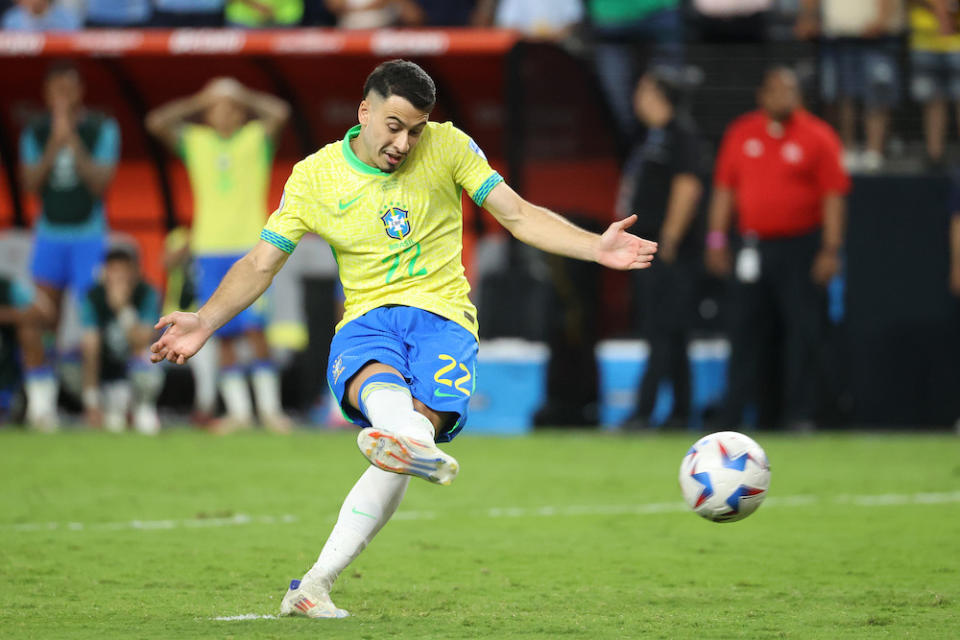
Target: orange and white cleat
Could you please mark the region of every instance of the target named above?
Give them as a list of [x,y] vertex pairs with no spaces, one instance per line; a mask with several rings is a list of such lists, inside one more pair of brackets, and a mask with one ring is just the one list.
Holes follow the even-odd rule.
[[372,427],[361,430],[357,440],[358,446],[365,457],[374,465],[386,471],[418,477],[437,484],[450,485],[459,471],[459,465],[456,459],[440,450],[433,442],[426,442]]
[[301,616],[311,618],[343,618],[349,616],[348,612],[335,606],[326,590],[318,587],[314,588],[300,580],[292,580],[290,586],[281,603],[280,616]]

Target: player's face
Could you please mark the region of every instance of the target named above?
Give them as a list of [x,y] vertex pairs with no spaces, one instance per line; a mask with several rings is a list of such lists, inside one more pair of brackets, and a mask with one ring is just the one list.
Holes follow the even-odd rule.
[[45,98],[48,106],[53,110],[61,109],[74,110],[82,104],[83,86],[77,73],[73,71],[65,71],[51,76],[47,80],[45,86]]
[[780,121],[786,120],[800,104],[800,94],[797,79],[793,74],[785,71],[778,71],[768,74],[759,93],[759,100],[761,108],[765,110],[772,119]]
[[103,277],[103,282],[108,294],[113,295],[115,294],[125,298],[129,295],[132,290],[136,280],[137,274],[135,265],[127,260],[122,260],[116,259],[107,261],[104,266]]
[[237,103],[233,99],[225,97],[220,97],[214,101],[212,105],[208,108],[205,114],[205,120],[208,125],[212,127],[221,135],[225,137],[231,135],[244,124],[246,117],[246,111]]
[[408,100],[395,95],[384,99],[372,92],[361,103],[358,114],[362,128],[359,136],[360,148],[355,150],[362,161],[385,172],[393,172],[399,167],[418,142],[429,118],[429,113],[416,108]]

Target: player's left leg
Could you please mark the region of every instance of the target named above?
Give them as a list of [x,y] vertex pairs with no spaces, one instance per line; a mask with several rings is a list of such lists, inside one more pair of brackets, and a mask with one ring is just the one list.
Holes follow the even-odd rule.
[[292,428],[291,420],[284,414],[281,401],[280,375],[276,365],[271,359],[266,337],[261,324],[250,328],[246,331],[245,336],[253,351],[254,361],[252,368],[251,376],[257,413],[263,428],[276,433],[289,433]]
[[51,362],[48,361],[44,343],[46,334],[51,331],[55,332],[59,322],[64,288],[69,287],[71,272],[69,242],[60,239],[47,237],[42,231],[38,231],[34,243],[30,271],[37,288],[31,310],[37,321],[22,323],[19,334],[25,373],[25,390],[27,398],[26,420],[30,428],[45,432],[55,431],[58,427],[57,401],[59,390],[58,380]]
[[[365,432],[377,431],[386,443],[401,443],[420,452],[431,448],[433,458],[442,457],[446,466],[457,462],[433,446],[434,433],[446,436],[448,426],[456,422],[451,415],[434,411],[418,400],[414,400],[403,370],[408,373],[408,353],[404,341],[389,325],[390,310],[377,310],[348,324],[334,337],[328,374],[330,385],[346,416],[362,425],[372,425]],[[336,578],[362,551],[386,523],[398,507],[409,483],[410,476],[378,468],[375,458],[345,499],[336,523],[314,566],[299,580],[292,581],[281,605],[281,614],[323,618],[344,617],[347,611],[337,608],[330,599],[329,593]],[[389,458],[394,466],[400,463],[395,459]]]

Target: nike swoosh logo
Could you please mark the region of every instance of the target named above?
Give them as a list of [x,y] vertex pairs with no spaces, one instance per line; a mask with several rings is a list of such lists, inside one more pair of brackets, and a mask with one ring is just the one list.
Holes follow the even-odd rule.
[[374,516],[358,510],[357,510],[356,506],[351,509],[354,514],[360,515],[376,520],[378,519]]
[[363,196],[362,192],[361,194],[345,202],[342,199],[338,201],[338,205],[340,210],[344,210],[348,208],[355,202]]
[[454,394],[443,392],[438,389],[434,389],[434,397],[438,397],[461,398],[462,396],[458,394]]

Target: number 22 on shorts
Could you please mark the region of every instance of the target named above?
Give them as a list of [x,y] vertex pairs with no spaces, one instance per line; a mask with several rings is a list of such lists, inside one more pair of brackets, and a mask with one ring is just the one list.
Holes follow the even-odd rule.
[[[462,386],[469,382],[472,378],[472,375],[467,367],[448,354],[439,354],[438,359],[447,363],[434,373],[434,380],[438,383],[455,389],[464,395],[469,397],[471,394],[471,390]],[[459,368],[463,375],[453,380],[443,376]],[[458,397],[454,394],[446,393],[438,389],[434,392],[437,397]]]

